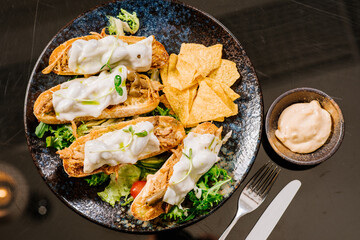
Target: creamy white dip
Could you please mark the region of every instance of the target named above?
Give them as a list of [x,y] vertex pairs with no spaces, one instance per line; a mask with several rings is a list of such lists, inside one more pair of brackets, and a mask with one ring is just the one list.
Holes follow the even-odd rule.
[[128,44],[119,39],[114,36],[108,36],[98,40],[93,39],[88,41],[80,39],[73,42],[71,47],[68,53],[69,57],[68,66],[71,71],[78,74],[95,74],[104,69],[109,69],[106,65],[107,63],[112,67],[115,65],[124,65],[138,72],[144,72],[149,70],[152,62],[152,47],[153,37],[151,36],[134,44]]
[[[94,76],[87,78],[80,78],[61,84],[61,89],[53,93],[52,101],[57,119],[71,121],[77,117],[88,116],[96,117],[100,115],[102,111],[110,105],[116,105],[123,102],[127,99],[126,81],[127,77],[127,68],[124,66],[119,66],[114,68],[111,73],[104,71],[99,74],[99,76]],[[116,91],[114,82],[116,77],[121,79],[121,83],[120,87],[122,90],[122,96]]]
[[282,112],[278,121],[278,128],[275,132],[276,137],[287,147],[293,152],[302,153],[309,153],[314,151],[323,145],[328,138],[331,132],[332,121],[329,113],[321,107],[318,101],[314,100],[309,103],[297,103],[288,107]]
[[173,174],[169,181],[169,185],[162,200],[172,205],[179,205],[184,199],[188,192],[195,188],[197,182],[203,174],[205,174],[218,160],[218,153],[223,142],[217,137],[211,134],[198,134],[190,132],[184,140],[184,145],[183,154],[178,162],[173,166]]
[[115,166],[121,163],[135,164],[140,157],[160,150],[160,144],[153,132],[154,127],[152,123],[146,121],[138,123],[135,125],[130,125],[122,129],[107,133],[96,139],[85,142],[85,152],[84,167],[83,169],[85,173],[89,173],[103,166],[104,165]]

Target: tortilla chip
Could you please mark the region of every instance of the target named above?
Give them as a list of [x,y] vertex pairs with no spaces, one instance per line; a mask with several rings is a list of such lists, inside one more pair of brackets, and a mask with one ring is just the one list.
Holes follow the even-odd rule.
[[200,49],[204,49],[206,48],[205,46],[201,44],[189,43],[182,43],[181,46],[179,55],[182,54],[190,54],[190,55],[197,51],[202,50]]
[[236,80],[240,78],[240,75],[237,69],[236,64],[236,63],[229,60],[223,59],[221,61],[220,67],[211,72],[208,77],[212,78],[220,82],[221,82],[230,87],[231,86],[236,82]]
[[197,82],[195,79],[196,69],[193,64],[190,63],[178,57],[176,68],[177,69],[179,74],[178,77],[179,77],[181,86],[180,90],[182,90],[190,87],[198,83]]
[[189,91],[189,101],[188,103],[189,113],[190,115],[190,111],[192,107],[194,100],[197,94],[198,88],[198,84],[196,84],[196,85],[188,89]]
[[[235,63],[230,61],[221,59],[222,55],[222,45],[218,44],[208,47],[200,44],[182,43],[179,55],[171,54],[169,60],[168,65],[161,69],[160,73],[163,80],[165,97],[161,100],[167,108],[171,108],[180,119],[183,124],[188,127],[194,126],[198,123],[206,121],[224,121],[225,117],[238,114],[238,106],[233,101],[240,97],[237,93],[233,91],[230,87],[240,76],[237,70]],[[206,77],[210,74],[213,78]]]
[[197,85],[190,88],[181,91],[177,89],[170,86],[165,87],[163,90],[165,94],[166,98],[170,105],[172,109],[179,118],[182,123],[185,123],[188,119],[191,107],[196,94]]
[[[201,80],[205,80],[209,82],[209,85],[214,86],[214,89],[219,88],[218,93],[222,94],[224,93],[233,101],[239,98],[241,96],[238,94],[233,90],[225,84],[216,80],[212,78],[211,78],[208,77]],[[221,87],[223,91],[220,90]]]
[[201,81],[198,91],[193,103],[188,120],[187,120],[185,125],[189,127],[201,122],[217,119],[222,117],[229,116],[233,115],[233,110],[228,107],[223,101],[214,91],[207,83],[206,81]]
[[229,96],[232,101],[234,101],[239,98],[240,98],[240,95],[237,93],[232,89],[225,84],[221,82],[220,85],[224,91],[227,95],[228,96]]
[[232,113],[229,115],[225,115],[225,117],[236,115],[238,112],[238,108],[237,104],[233,103],[233,101],[226,93],[221,86],[221,83],[216,82],[211,80],[213,79],[207,78],[203,81],[206,82],[209,87],[212,88],[212,89],[223,102],[225,104],[229,107],[228,108],[232,110]]
[[221,118],[213,119],[215,120],[213,121],[222,122],[226,119],[223,117],[219,117]]
[[179,74],[177,70],[176,69],[177,59],[177,55],[175,54],[171,54],[169,58],[168,65],[167,80],[167,84],[164,86],[170,86],[179,89],[180,85],[181,86],[179,78]]
[[197,83],[195,79],[194,78],[196,71],[196,70],[193,65],[185,61],[181,60],[179,62],[178,56],[175,54],[171,54],[169,59],[169,63],[167,81],[167,85],[180,90],[183,90],[192,86],[196,84]]
[[168,61],[160,70],[160,74],[162,82],[164,86],[167,85],[168,85],[168,68],[169,66]]
[[200,58],[202,58],[204,62],[200,69],[200,74],[204,77],[206,77],[209,73],[215,69],[220,67],[221,63],[222,51],[222,44],[217,44],[201,50],[199,52]]
[[222,54],[222,44],[218,44],[208,47],[203,46],[205,45],[197,44],[182,44],[179,55],[179,59],[183,59],[181,60],[192,64],[197,71],[195,78],[199,76],[206,77],[210,72],[219,67],[220,67]]

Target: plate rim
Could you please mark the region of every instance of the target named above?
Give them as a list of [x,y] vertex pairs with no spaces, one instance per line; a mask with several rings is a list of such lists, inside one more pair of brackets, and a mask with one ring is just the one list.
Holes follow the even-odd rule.
[[250,64],[246,66],[250,68],[250,69],[256,82],[258,83],[258,89],[257,93],[260,98],[260,128],[257,137],[257,141],[253,157],[249,162],[249,166],[244,173],[241,180],[235,185],[233,190],[228,197],[223,199],[220,203],[216,205],[206,214],[201,215],[187,222],[167,228],[159,229],[161,230],[156,229],[149,231],[134,231],[113,227],[105,223],[96,220],[86,215],[75,208],[63,197],[50,186],[44,177],[45,177],[39,165],[34,159],[33,153],[30,141],[30,135],[28,134],[27,117],[26,115],[28,107],[28,99],[32,80],[35,74],[36,69],[42,59],[45,52],[59,33],[72,24],[77,19],[99,8],[103,7],[112,3],[116,3],[125,1],[127,0],[112,0],[92,7],[76,16],[55,33],[43,49],[34,65],[34,66],[29,78],[24,101],[24,120],[25,134],[27,145],[27,147],[38,172],[47,186],[56,196],[58,198],[68,207],[79,215],[92,222],[115,231],[133,234],[145,235],[158,233],[166,231],[176,230],[188,227],[198,222],[211,215],[228,201],[239,188],[251,169],[260,149],[261,140],[264,126],[264,107],[262,89],[254,67],[245,50],[239,41],[227,27],[214,17],[208,13],[189,4],[176,0],[154,0],[158,2],[165,2],[174,3],[193,10],[200,13],[211,20],[222,28],[226,33],[230,35],[245,54],[241,57]]

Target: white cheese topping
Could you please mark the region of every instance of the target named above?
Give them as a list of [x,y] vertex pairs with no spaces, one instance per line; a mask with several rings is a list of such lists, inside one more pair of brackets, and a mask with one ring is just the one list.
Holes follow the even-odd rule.
[[134,44],[129,45],[114,36],[108,36],[98,40],[93,39],[88,41],[80,39],[75,41],[72,45],[68,53],[69,57],[68,65],[70,70],[75,73],[82,74],[95,74],[101,71],[101,69],[108,69],[107,64],[112,67],[115,65],[124,65],[138,72],[144,72],[149,70],[152,62],[152,47],[153,37],[151,36]]
[[146,121],[138,123],[135,125],[130,125],[122,129],[107,133],[96,139],[85,142],[85,147],[84,172],[89,173],[103,166],[104,165],[115,166],[121,163],[126,163],[135,164],[140,157],[160,150],[160,144],[153,132],[154,127],[152,123]]
[[322,109],[318,101],[314,100],[309,103],[297,103],[288,107],[282,112],[278,121],[278,128],[275,132],[276,137],[287,147],[293,152],[304,153],[309,153],[314,151],[323,145],[328,138],[331,132],[332,121],[330,115],[326,110]]
[[[54,92],[52,100],[57,119],[70,121],[77,117],[88,116],[96,117],[100,115],[102,111],[110,105],[116,105],[126,101],[127,97],[126,83],[127,73],[127,68],[124,66],[119,66],[114,68],[111,73],[105,71],[101,72],[99,76],[94,76],[87,78],[81,78],[66,82],[63,83],[60,90]],[[115,90],[115,78],[121,77],[121,83],[119,87],[122,89],[122,96]]]
[[184,145],[183,154],[178,162],[173,166],[173,174],[170,179],[168,187],[163,198],[164,201],[172,205],[179,205],[184,199],[188,192],[195,188],[197,182],[203,174],[205,174],[214,164],[218,159],[217,155],[223,142],[217,137],[211,134],[198,134],[190,132],[184,140]]

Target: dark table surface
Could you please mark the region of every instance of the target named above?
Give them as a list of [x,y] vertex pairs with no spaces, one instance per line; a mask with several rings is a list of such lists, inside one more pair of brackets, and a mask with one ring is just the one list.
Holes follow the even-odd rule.
[[[262,88],[265,113],[275,98],[287,90],[298,87],[311,87],[319,89],[331,96],[341,108],[345,119],[345,136],[341,146],[334,156],[323,163],[311,168],[302,168],[286,164],[273,153],[266,142],[262,143],[256,159],[246,180],[262,165],[270,159],[283,168],[279,178],[265,202],[254,212],[241,218],[227,239],[244,239],[276,194],[291,180],[299,179],[303,184],[295,198],[268,239],[360,239],[360,147],[359,134],[360,112],[359,108],[360,78],[360,4],[359,0],[291,1],[263,0],[211,0],[189,1],[185,2],[209,13],[225,25],[238,39],[244,47],[254,66]],[[0,222],[0,239],[155,239],[155,236],[127,234],[108,229],[86,220],[63,204],[49,189],[38,173],[29,154],[24,136],[23,117],[23,108],[25,92],[29,77],[36,60],[53,35],[68,22],[84,11],[106,1],[46,0],[2,0],[0,7],[0,51],[0,168],[6,164],[12,166],[22,173],[29,187],[30,197],[26,210],[16,219]],[[203,220],[178,232],[168,232],[162,239],[186,239],[185,237],[217,239],[225,229],[235,214],[238,198],[244,183],[232,197],[216,212]]]

